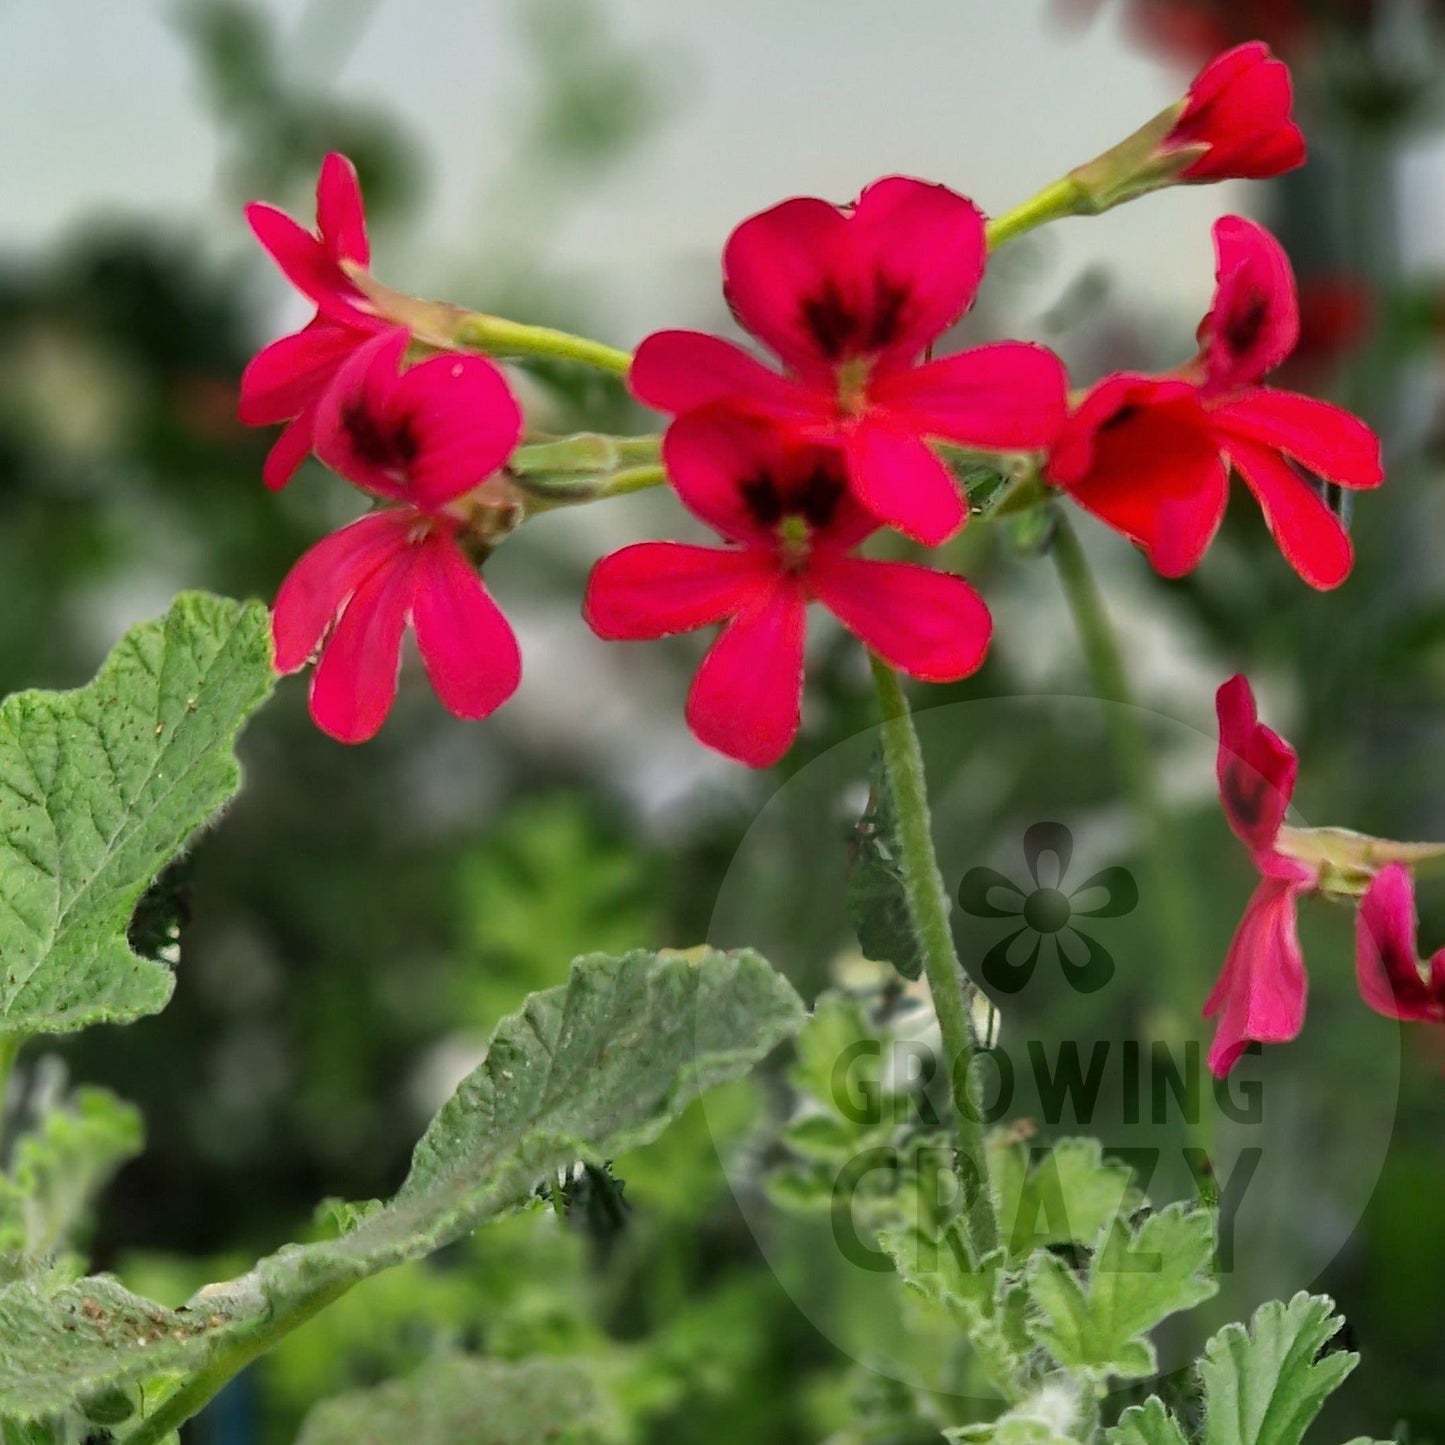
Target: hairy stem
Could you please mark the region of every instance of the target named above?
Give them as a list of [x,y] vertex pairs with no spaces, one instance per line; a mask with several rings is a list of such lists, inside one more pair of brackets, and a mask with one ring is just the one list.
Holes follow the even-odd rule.
[[252,1362],[275,1347],[280,1341],[349,1291],[354,1281],[329,1284],[294,1307],[260,1324],[252,1331],[225,1347],[122,1439],[124,1445],[156,1445],[195,1416],[228,1384]]
[[1162,801],[1153,755],[1132,698],[1125,664],[1104,601],[1072,524],[1060,513],[1051,551],[1076,626],[1098,698],[1115,705],[1106,709],[1106,723],[1124,786],[1145,836],[1147,862],[1152,875],[1155,905],[1152,912],[1166,960],[1183,967],[1194,955],[1193,898]]
[[980,1113],[972,1089],[972,1063],[975,1051],[966,979],[953,945],[948,898],[934,848],[921,748],[897,673],[875,655],[871,660],[883,720],[882,745],[902,853],[902,871],[909,915],[924,957],[924,965],[941,1031],[961,1160],[966,1162],[967,1213],[973,1246],[981,1256],[996,1247],[998,1233]]

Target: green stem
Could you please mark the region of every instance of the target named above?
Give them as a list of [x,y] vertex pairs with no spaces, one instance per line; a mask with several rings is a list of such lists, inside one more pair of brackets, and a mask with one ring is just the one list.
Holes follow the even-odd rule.
[[225,1386],[255,1360],[273,1348],[285,1337],[349,1291],[354,1281],[329,1284],[292,1308],[270,1319],[220,1351],[124,1438],[123,1445],[157,1445],[200,1412]]
[[968,1002],[967,982],[953,945],[948,898],[934,848],[922,755],[910,711],[897,674],[881,659],[873,655],[871,661],[883,721],[882,749],[898,827],[904,885],[910,917],[924,957],[924,965],[941,1031],[948,1072],[959,1151],[974,1171],[966,1207],[973,1245],[981,1256],[996,1247],[998,1235],[981,1118],[972,1089],[973,1034]]
[[468,313],[458,323],[452,339],[455,345],[501,357],[528,357],[574,361],[617,376],[626,376],[632,361],[631,353],[596,341],[551,328],[520,323],[480,313]]
[[25,1036],[18,1034],[0,1034],[0,1125],[3,1125],[7,1109],[10,1082],[18,1057],[26,1042]]
[[1067,517],[1059,513],[1051,552],[1076,626],[1098,697],[1116,705],[1106,709],[1106,722],[1125,789],[1145,835],[1147,863],[1151,871],[1156,907],[1152,910],[1166,959],[1185,968],[1194,955],[1193,896],[1162,801],[1152,751],[1132,701],[1127,672],[1112,623],[1078,537]]
[[1084,198],[1080,188],[1073,176],[1066,176],[1046,187],[1028,200],[999,217],[988,222],[987,229],[988,248],[992,251],[1041,226],[1077,213]]

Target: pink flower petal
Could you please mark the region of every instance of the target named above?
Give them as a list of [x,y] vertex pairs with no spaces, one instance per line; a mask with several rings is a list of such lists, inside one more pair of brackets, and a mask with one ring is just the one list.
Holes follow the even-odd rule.
[[413,623],[422,657],[434,691],[447,709],[458,718],[475,719],[487,717],[513,695],[521,679],[521,657],[513,631],[450,533],[440,529],[418,547],[414,568]]
[[350,597],[376,570],[394,565],[408,548],[409,519],[399,512],[373,513],[327,536],[302,555],[283,581],[274,605],[272,622],[278,672],[293,673],[309,662],[326,631]]
[[724,256],[725,292],[739,320],[805,379],[825,379],[838,363],[853,357],[871,357],[895,364],[914,358],[967,310],[977,290],[986,258],[983,218],[971,202],[944,187],[893,176],[868,187],[849,213],[814,197],[789,200],[742,223],[728,240]]
[[1344,487],[1374,488],[1385,480],[1379,438],[1363,421],[1343,409],[1315,399],[1271,388],[1256,388],[1221,405],[1210,406],[1211,425],[1229,442],[1227,438],[1240,438],[1284,451],[1313,473]]
[[928,683],[953,681],[974,673],[986,657],[993,620],[981,597],[964,579],[917,565],[826,555],[816,556],[806,575],[812,594],[858,637],[888,663]]
[[1064,487],[1079,505],[1141,547],[1157,571],[1165,577],[1181,577],[1198,565],[1217,532],[1228,501],[1227,471],[1190,388],[1136,383],[1128,378],[1112,378],[1096,390],[1070,421],[1048,465],[1049,480]]
[[1270,233],[1256,223],[1237,216],[1226,216],[1217,222],[1213,232],[1217,258],[1217,288],[1210,313],[1201,324],[1199,334],[1210,387],[1225,390],[1255,383],[1293,354],[1300,335],[1300,317],[1294,273],[1284,249]]
[[955,534],[967,520],[967,506],[951,473],[925,442],[915,435],[866,420],[849,433],[846,444],[850,476],[857,499],[879,521],[928,546],[938,546]]
[[245,425],[266,425],[296,417],[301,411],[315,403],[342,365],[371,334],[365,330],[342,326],[319,316],[299,332],[282,337],[259,352],[245,368],[240,382],[239,417]]
[[758,476],[770,474],[781,466],[788,447],[784,435],[772,426],[718,405],[686,412],[667,431],[661,448],[664,464],[677,495],[687,509],[726,538],[754,546],[772,547],[772,532],[749,503],[746,484]]
[[1232,439],[1228,444],[1230,458],[1261,506],[1268,526],[1287,561],[1308,584],[1322,591],[1339,586],[1348,576],[1353,564],[1353,544],[1339,519],[1304,478],[1275,452],[1253,444]]
[[370,255],[362,196],[355,167],[345,155],[333,152],[324,158],[319,174],[316,194],[318,226],[322,241],[333,260],[347,260],[363,267],[369,265]]
[[1219,978],[1203,1009],[1205,1018],[1218,1017],[1217,1031],[1209,1052],[1209,1066],[1218,1078],[1226,1075],[1251,1042],[1285,1042],[1297,1036],[1303,1025],[1307,993],[1307,979],[1297,933],[1297,907],[1301,884],[1268,878],[1262,880],[1249,902]]
[[278,208],[262,202],[253,202],[245,207],[245,216],[256,238],[288,280],[305,295],[312,298],[329,284],[335,269],[318,238]]
[[870,387],[870,400],[916,432],[982,448],[1043,448],[1055,443],[1067,416],[1067,378],[1061,362],[1048,349],[1027,343],[1005,342],[959,353],[917,367],[884,375]]
[[379,495],[433,510],[476,487],[503,464],[521,435],[521,412],[498,368],[482,357],[435,357],[405,371],[399,371],[411,337],[404,329],[390,329],[359,348],[321,398],[316,419],[316,451],[324,462],[353,483]]
[[385,721],[397,693],[402,637],[415,594],[417,549],[408,547],[371,572],[350,597],[325,644],[311,684],[310,707],[313,719],[325,733],[344,743],[361,743],[373,737]]
[[688,723],[700,742],[752,767],[769,767],[785,754],[797,733],[800,718],[806,605],[801,589],[790,579],[781,579],[767,601],[729,622],[703,660],[689,695],[686,712]]
[[817,414],[822,404],[797,384],[766,367],[736,345],[716,337],[686,330],[667,330],[648,336],[637,349],[628,377],[629,389],[638,400],[657,410],[676,415],[717,402],[783,416]]
[[437,356],[406,370],[389,388],[383,410],[392,425],[405,425],[418,448],[405,469],[409,495],[422,507],[438,507],[466,493],[502,468],[522,437],[522,412],[499,368],[481,356]]
[[1292,119],[1293,91],[1289,67],[1272,56],[1267,46],[1257,41],[1240,46],[1215,58],[1199,75],[1190,89],[1188,104],[1166,142],[1166,148],[1204,144],[1209,148],[1183,172],[1185,180],[1208,182],[1229,178],[1266,179],[1299,167],[1307,158],[1304,136]]
[[1271,849],[1286,816],[1298,775],[1298,758],[1293,749],[1273,731],[1259,722],[1252,688],[1244,675],[1236,675],[1220,686],[1216,697],[1219,737],[1216,771],[1222,805],[1232,830],[1253,850]]
[[1445,1022],[1445,950],[1436,953],[1427,979],[1421,968],[1418,953],[1418,927],[1413,880],[1407,868],[1397,862],[1384,867],[1371,884],[1360,905],[1356,927],[1357,980],[1362,997],[1369,1007],[1386,1017],[1415,1022]]
[[649,640],[706,626],[761,605],[772,591],[778,568],[770,554],[754,549],[720,549],[665,542],[644,542],[627,547],[598,561],[588,581],[583,610],[584,619],[599,636],[611,640]]
[[263,464],[262,481],[268,489],[276,491],[285,487],[312,451],[314,440],[314,408],[308,408],[299,414],[281,433],[271,448]]

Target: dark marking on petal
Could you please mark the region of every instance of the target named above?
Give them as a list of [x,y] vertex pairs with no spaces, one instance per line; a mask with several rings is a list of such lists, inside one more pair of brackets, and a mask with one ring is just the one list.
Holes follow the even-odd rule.
[[1264,777],[1240,759],[1234,758],[1227,763],[1223,773],[1222,792],[1226,805],[1235,818],[1249,828],[1254,828],[1262,820],[1270,797],[1275,791]]
[[895,342],[903,328],[911,293],[907,285],[896,282],[879,272],[872,277],[872,293],[862,304],[846,297],[831,279],[814,295],[803,300],[800,307],[803,324],[823,354],[831,360],[838,361],[883,350]]
[[750,515],[761,526],[768,528],[774,527],[781,521],[784,514],[783,500],[775,480],[770,474],[762,473],[739,484],[739,491]]
[[1269,304],[1267,298],[1257,292],[1246,305],[1233,311],[1227,319],[1224,329],[1224,340],[1231,351],[1237,355],[1245,354],[1256,347],[1269,316]]
[[360,401],[343,408],[342,422],[356,454],[366,464],[384,470],[403,471],[416,459],[420,446],[408,417],[389,424],[376,417]]

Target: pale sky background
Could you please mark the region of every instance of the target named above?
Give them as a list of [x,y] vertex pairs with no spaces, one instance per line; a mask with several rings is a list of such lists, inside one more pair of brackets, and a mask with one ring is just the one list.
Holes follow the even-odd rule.
[[[633,42],[682,61],[681,104],[676,121],[584,205],[552,246],[567,262],[603,273],[619,301],[619,321],[641,329],[666,319],[649,283],[672,266],[704,265],[740,217],[791,193],[814,193],[844,200],[875,175],[898,171],[944,180],[996,212],[1128,132],[1178,96],[1188,77],[1123,45],[1113,16],[1084,33],[1068,33],[1047,22],[1042,0],[612,0],[617,29]],[[217,135],[197,103],[196,78],[163,0],[0,0],[0,245],[39,244],[101,210],[202,217],[221,241],[241,223],[216,203]],[[347,97],[383,96],[409,116],[432,154],[434,184],[418,245],[466,256],[479,199],[504,164],[505,106],[517,83],[516,0],[382,0],[336,84]],[[1065,275],[1094,260],[1109,260],[1143,298],[1193,313],[1207,300],[1212,280],[1209,221],[1245,203],[1241,193],[1217,187],[1174,192],[1099,220],[1073,222],[1060,230],[1057,256]],[[270,9],[293,25],[307,7],[304,0],[271,0]],[[399,278],[405,257],[381,255],[379,269]]]

